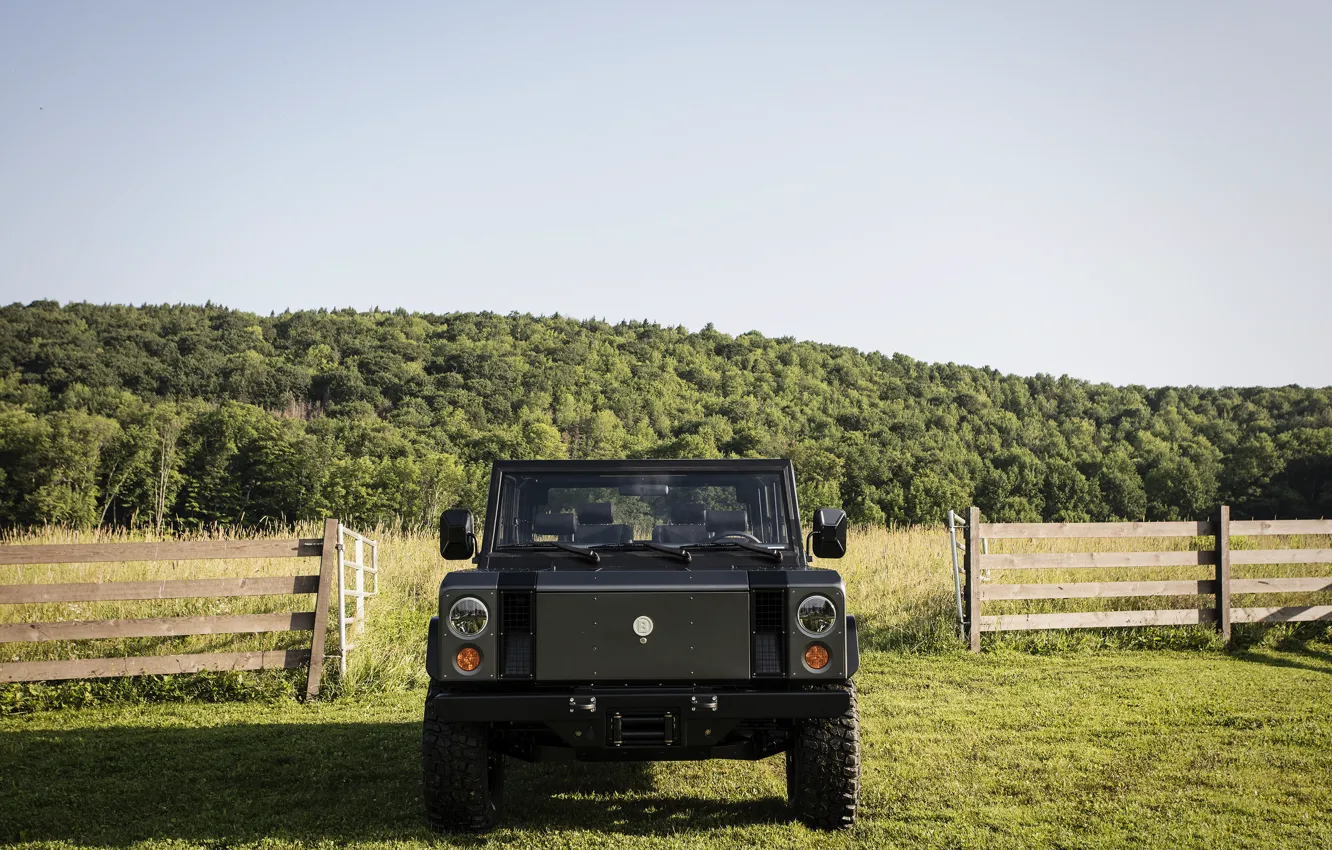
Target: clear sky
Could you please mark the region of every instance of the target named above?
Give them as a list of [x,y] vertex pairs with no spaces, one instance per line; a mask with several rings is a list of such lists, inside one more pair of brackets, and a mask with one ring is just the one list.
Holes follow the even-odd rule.
[[1029,374],[1043,372],[1125,384],[1332,385],[1332,1],[1078,0],[945,2],[179,3],[0,0],[0,301],[215,302],[259,312],[331,306],[549,313],[757,331]]

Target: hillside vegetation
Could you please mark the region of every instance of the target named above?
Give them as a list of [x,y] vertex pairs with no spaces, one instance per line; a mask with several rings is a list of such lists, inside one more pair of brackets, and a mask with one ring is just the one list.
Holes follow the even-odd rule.
[[0,527],[32,525],[174,527],[285,524],[334,514],[355,525],[428,526],[442,508],[458,503],[480,508],[487,465],[493,458],[787,456],[797,463],[804,511],[823,504],[844,506],[858,523],[939,523],[946,509],[976,504],[993,520],[1193,519],[1229,502],[1236,517],[1316,517],[1332,514],[1332,389],[1118,388],[1045,375],[1017,377],[982,368],[930,364],[830,345],[634,322],[617,324],[523,315],[305,311],[264,317],[215,306],[101,306],[36,302],[0,308]]

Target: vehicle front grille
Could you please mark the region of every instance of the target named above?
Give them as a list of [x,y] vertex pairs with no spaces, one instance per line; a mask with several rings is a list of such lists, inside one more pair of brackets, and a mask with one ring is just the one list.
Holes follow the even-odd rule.
[[505,679],[531,679],[533,675],[533,592],[525,591],[500,591],[499,649],[501,657],[500,678]]
[[501,619],[502,627],[505,632],[530,634],[532,630],[532,598],[533,594],[529,591],[502,591],[501,596]]
[[752,591],[753,621],[753,669],[755,677],[781,676],[785,673],[786,595],[782,589],[760,589]]

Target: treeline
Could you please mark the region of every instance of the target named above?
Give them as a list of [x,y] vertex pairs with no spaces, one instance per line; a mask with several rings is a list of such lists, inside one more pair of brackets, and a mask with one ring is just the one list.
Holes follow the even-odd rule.
[[443,508],[459,503],[481,509],[488,463],[494,458],[786,456],[797,462],[802,509],[840,504],[859,522],[939,523],[946,510],[976,504],[995,521],[1201,518],[1223,501],[1240,517],[1318,517],[1332,515],[1332,389],[1120,388],[1045,375],[1026,377],[749,333],[734,337],[713,330],[521,315],[306,311],[264,317],[215,306],[101,306],[36,302],[0,308],[0,525],[254,525],[335,515],[362,526],[384,521],[428,526]]

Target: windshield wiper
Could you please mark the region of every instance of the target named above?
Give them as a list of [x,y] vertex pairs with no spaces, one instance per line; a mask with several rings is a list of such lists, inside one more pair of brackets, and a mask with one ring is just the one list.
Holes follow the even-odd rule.
[[783,560],[782,550],[772,548],[744,539],[729,539],[725,540],[696,544],[690,544],[690,548],[717,548],[734,546],[768,556],[779,563]]
[[638,544],[650,549],[674,555],[680,558],[687,564],[692,561],[692,554],[682,546],[674,546],[655,542],[643,541]]
[[648,541],[635,541],[631,543],[599,544],[592,544],[586,547],[590,550],[611,551],[626,551],[641,550],[645,548],[673,555],[688,563],[692,562],[692,554],[681,546],[677,546]]
[[555,541],[553,545],[565,551],[580,555],[595,563],[600,563],[601,557],[599,553],[588,547],[559,541]]
[[[532,548],[541,547],[555,547],[565,551],[585,557],[593,563],[599,564],[601,560],[600,554],[589,547],[558,541],[552,541],[548,542],[535,544],[529,544]],[[523,547],[512,547],[515,548],[525,548]]]

